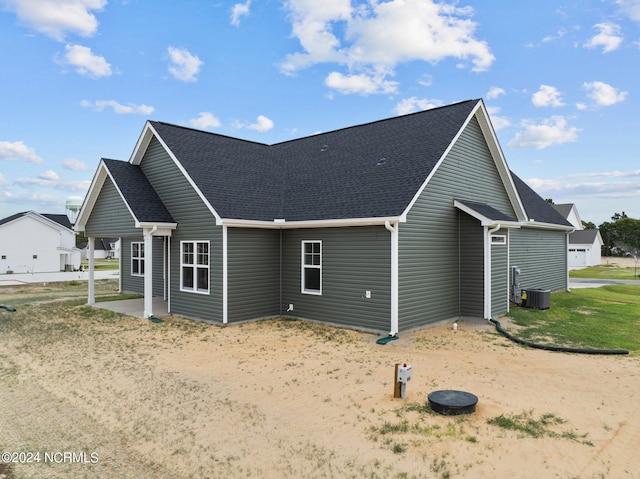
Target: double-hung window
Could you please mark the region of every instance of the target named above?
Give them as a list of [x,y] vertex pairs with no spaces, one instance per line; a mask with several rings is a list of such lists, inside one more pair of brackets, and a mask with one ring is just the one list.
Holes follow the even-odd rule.
[[208,241],[181,241],[181,290],[185,291],[208,294],[210,290],[209,287],[210,249]]
[[144,276],[145,267],[144,250],[144,242],[131,242],[131,276]]
[[301,280],[302,286],[302,293],[322,295],[322,241],[302,241],[302,276]]

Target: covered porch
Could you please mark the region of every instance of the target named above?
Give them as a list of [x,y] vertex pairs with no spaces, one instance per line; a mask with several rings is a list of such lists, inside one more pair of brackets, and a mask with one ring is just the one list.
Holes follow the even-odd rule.
[[[138,298],[116,301],[94,302],[91,306],[99,309],[103,309],[139,318],[146,318],[145,311],[145,302],[144,298]],[[161,297],[152,297],[152,306],[153,316],[158,317],[163,317],[169,315],[168,308],[168,302]]]

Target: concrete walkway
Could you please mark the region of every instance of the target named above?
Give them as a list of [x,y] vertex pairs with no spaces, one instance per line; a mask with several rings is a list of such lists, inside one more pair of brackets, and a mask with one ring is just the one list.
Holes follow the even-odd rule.
[[[144,318],[144,298],[139,298],[137,299],[133,299],[113,301],[98,302],[91,306],[100,309],[104,309],[135,317]],[[153,297],[152,302],[152,308],[153,316],[158,317],[168,316],[168,304],[160,297]]]
[[[78,272],[60,272],[38,273],[5,274],[0,275],[0,286],[11,286],[36,283],[63,282],[72,281],[88,281],[89,275],[88,271],[80,271]],[[106,279],[119,279],[119,270],[108,270],[106,271],[95,271],[94,276],[95,280]]]

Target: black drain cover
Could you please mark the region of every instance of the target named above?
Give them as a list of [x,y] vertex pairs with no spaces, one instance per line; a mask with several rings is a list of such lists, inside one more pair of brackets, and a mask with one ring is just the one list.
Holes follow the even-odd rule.
[[435,412],[445,415],[456,415],[469,414],[475,412],[476,405],[478,401],[478,397],[473,394],[467,392],[455,390],[442,390],[432,392],[427,396],[431,407]]

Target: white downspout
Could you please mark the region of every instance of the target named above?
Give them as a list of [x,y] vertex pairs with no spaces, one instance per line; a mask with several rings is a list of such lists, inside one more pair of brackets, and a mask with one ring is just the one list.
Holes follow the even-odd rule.
[[491,235],[500,229],[501,225],[499,224],[490,230],[488,226],[484,227],[486,233],[484,238],[485,248],[485,253],[484,257],[485,261],[484,268],[485,298],[484,299],[484,315],[487,320],[491,319],[491,309],[492,303],[491,299],[492,291],[491,282],[492,278],[491,271]]
[[385,227],[391,234],[391,324],[389,336],[393,336],[397,335],[399,327],[399,322],[398,311],[399,305],[398,288],[399,266],[399,257],[398,222],[393,227],[389,221],[385,221]]
[[222,275],[223,273],[222,296],[223,294],[222,302],[223,312],[222,310],[223,320],[223,324],[228,324],[228,246],[227,242],[228,238],[228,229],[227,225],[223,225],[222,230],[223,256]]

